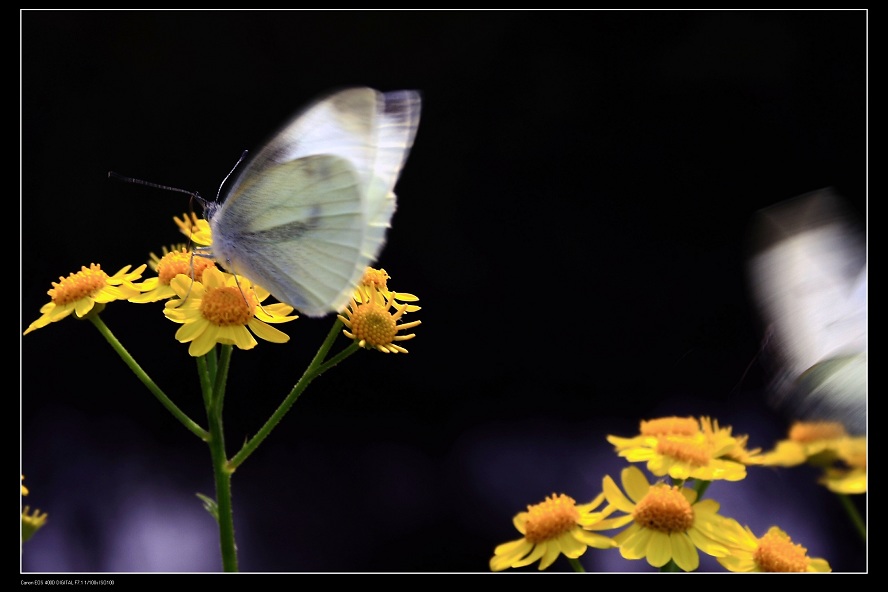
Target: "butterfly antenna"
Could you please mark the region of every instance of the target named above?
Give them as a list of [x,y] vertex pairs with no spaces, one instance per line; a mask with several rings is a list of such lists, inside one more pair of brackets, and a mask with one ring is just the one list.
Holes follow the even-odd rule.
[[141,185],[153,188],[181,193],[188,195],[194,200],[200,202],[202,206],[206,206],[206,201],[202,198],[198,192],[186,190],[181,188],[160,184],[136,178],[125,176],[112,171],[108,171],[108,178],[112,178],[123,182]]
[[732,389],[729,394],[733,394],[739,390],[740,386],[753,366],[761,357],[764,351],[766,350],[773,335],[773,328],[768,327],[762,341],[761,345],[747,366],[736,384]]
[[247,150],[244,150],[239,158],[228,174],[224,177],[222,182],[217,192],[216,201],[218,202],[220,197],[222,188],[236,169],[244,160],[248,152]]
[[194,197],[200,200],[202,199],[197,192],[187,190],[176,187],[160,184],[136,178],[125,176],[112,171],[108,171],[108,178],[112,178],[124,182],[141,185],[149,187],[181,193]]
[[[222,189],[234,172],[243,161],[248,153],[248,151],[244,150],[235,164],[220,184],[216,197],[216,204],[218,204],[220,199]],[[246,304],[249,306],[249,302],[239,281],[237,273],[232,273],[235,279],[237,285]],[[212,258],[212,255],[205,250],[202,254],[198,248],[193,253],[193,255],[202,256]]]
[[[204,207],[206,204],[205,200],[196,192],[175,187],[152,182],[132,177],[122,175],[113,171],[108,171],[108,177],[124,182],[141,185],[153,188],[181,193],[191,196],[189,208],[192,218],[188,221],[190,222],[197,217],[194,215],[193,200],[198,200]],[[196,256],[210,257],[210,255],[198,252],[199,246],[192,248],[192,263],[190,266],[190,277],[192,281],[192,286],[195,279],[194,272],[193,257]],[[180,300],[179,307],[185,302],[190,294],[191,286],[183,299]],[[191,227],[190,232],[194,232],[194,225],[190,224]],[[191,236],[189,236],[189,242],[193,243]]]

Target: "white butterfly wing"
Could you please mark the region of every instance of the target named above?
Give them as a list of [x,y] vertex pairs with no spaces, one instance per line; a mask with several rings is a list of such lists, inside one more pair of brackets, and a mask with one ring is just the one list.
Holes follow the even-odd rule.
[[223,204],[208,211],[215,257],[232,272],[242,274],[270,291],[277,298],[309,316],[320,316],[343,309],[364,271],[375,260],[384,243],[396,202],[393,189],[414,140],[419,119],[420,97],[414,90],[383,93],[367,88],[346,89],[316,103],[289,123],[248,163],[231,188]]
[[363,246],[364,251],[378,251],[385,240],[385,234],[396,206],[396,200],[393,188],[406,160],[409,148],[413,143],[418,125],[420,113],[420,95],[412,91],[397,91],[384,94],[383,101],[377,101],[377,140],[372,180],[368,190],[367,210],[369,225]]
[[758,251],[749,261],[753,294],[769,331],[768,350],[777,356],[779,367],[775,373],[772,391],[779,404],[789,408],[797,417],[807,419],[839,419],[851,430],[859,433],[865,431],[866,416],[867,328],[866,284],[866,253],[862,237],[834,194],[824,189],[761,211],[756,224]]

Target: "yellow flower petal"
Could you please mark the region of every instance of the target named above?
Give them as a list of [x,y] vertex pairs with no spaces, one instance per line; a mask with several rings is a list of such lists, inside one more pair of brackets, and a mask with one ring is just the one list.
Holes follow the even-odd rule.
[[658,568],[663,566],[671,559],[673,554],[670,534],[651,530],[647,530],[650,533],[645,551],[648,563],[653,566]]
[[[619,542],[621,555],[627,559],[640,559],[646,556],[648,545],[653,531],[639,527],[637,524],[633,523],[634,524],[614,538]],[[625,533],[625,538],[622,537]]]
[[520,560],[533,550],[533,544],[523,538],[517,540],[502,544],[496,547],[494,556],[490,561],[491,571],[501,571],[513,567],[514,563]]
[[543,570],[550,566],[561,553],[560,545],[559,545],[557,539],[549,541],[541,546],[545,549],[545,552],[541,559],[538,569]]
[[189,348],[189,355],[196,357],[203,356],[213,349],[217,342],[215,335],[216,331],[211,328],[207,328],[191,341]]
[[637,503],[641,499],[649,492],[650,485],[641,470],[633,466],[623,469],[621,475],[622,483],[630,499]]
[[574,537],[574,533],[581,533],[586,531],[575,529],[574,531],[566,533],[556,539],[562,553],[569,558],[576,558],[583,554],[586,549],[586,545],[581,542],[578,537]]
[[614,506],[619,510],[624,512],[631,513],[634,509],[634,503],[627,498],[608,474],[603,479],[602,487],[608,503]]
[[241,349],[246,350],[253,349],[258,343],[244,325],[231,325],[233,326],[219,327],[216,339],[221,343],[229,343],[234,345]]
[[616,544],[612,538],[593,532],[582,530],[578,530],[573,533],[574,537],[585,545],[599,549],[608,549],[616,546]]
[[95,304],[95,300],[91,298],[86,298],[78,300],[74,303],[75,311],[77,316],[82,318],[92,310]]
[[248,325],[255,335],[263,340],[275,343],[286,343],[289,339],[289,335],[257,319],[254,319],[248,323]]
[[528,554],[525,558],[513,563],[511,567],[523,567],[533,563],[542,557],[546,552],[546,543],[536,544],[530,554]]
[[699,555],[695,546],[689,535],[685,533],[672,533],[670,537],[672,552],[672,558],[678,567],[687,572],[694,571],[699,567]]

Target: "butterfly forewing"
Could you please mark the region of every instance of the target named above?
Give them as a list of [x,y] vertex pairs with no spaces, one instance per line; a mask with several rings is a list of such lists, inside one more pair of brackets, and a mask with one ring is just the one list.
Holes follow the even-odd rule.
[[420,111],[420,98],[418,93],[411,91],[399,91],[381,95],[377,105],[376,151],[373,166],[373,176],[367,188],[366,197],[366,210],[368,217],[368,228],[361,251],[368,257],[374,260],[385,241],[386,232],[396,207],[396,197],[394,193],[394,187],[414,140],[419,121]]
[[[323,315],[330,304],[337,301],[343,286],[352,279],[354,261],[361,258],[360,251],[366,225],[361,203],[359,180],[348,162],[337,157],[316,155],[269,168],[243,186],[243,193],[231,196],[231,207],[223,210],[215,218],[213,250],[217,257],[224,256],[224,264],[231,272],[244,275],[268,290],[278,298],[310,316]],[[255,207],[256,195],[264,196],[261,207]]]
[[382,248],[395,206],[394,186],[415,137],[419,119],[420,97],[415,91],[380,93],[367,87],[344,90],[315,103],[288,124],[249,161],[232,186],[224,203],[210,212],[214,256],[226,268],[247,277],[307,316],[318,316],[343,309],[367,266],[374,262]]

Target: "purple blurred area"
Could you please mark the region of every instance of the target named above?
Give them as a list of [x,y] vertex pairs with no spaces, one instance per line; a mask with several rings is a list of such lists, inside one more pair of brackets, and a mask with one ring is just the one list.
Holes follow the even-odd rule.
[[[582,503],[599,494],[604,474],[616,479],[627,463],[615,455],[604,439],[607,434],[633,435],[637,427],[624,420],[531,418],[486,421],[454,432],[444,451],[417,443],[424,438],[394,421],[387,425],[374,418],[378,434],[359,421],[340,422],[329,416],[269,442],[267,449],[234,476],[235,514],[242,570],[257,572],[484,572],[495,545],[520,537],[511,524],[512,515],[552,493],[566,493]],[[24,546],[22,569],[31,572],[209,572],[220,569],[217,538],[213,522],[194,493],[212,494],[211,475],[197,445],[189,451],[171,449],[122,416],[118,421],[130,428],[124,448],[84,430],[90,421],[67,414],[42,418],[24,444],[26,465],[35,467],[26,478],[33,500],[50,513],[50,523]],[[714,482],[707,495],[720,502],[722,514],[734,517],[761,535],[772,525],[779,525],[815,557],[826,557],[836,571],[865,571],[865,548],[844,516],[838,499],[816,483],[818,473],[804,466],[792,469],[752,468],[743,482]],[[717,408],[738,433],[749,433],[752,445],[773,442],[783,427],[758,408]],[[644,561],[626,561],[617,552],[589,549],[581,560],[588,571],[623,572],[656,572]],[[700,411],[705,407],[671,399],[662,406],[662,413]],[[701,571],[723,571],[711,557],[701,555]],[[560,559],[548,571],[571,571],[567,561]],[[59,440],[69,443],[50,449],[39,444]],[[519,571],[536,572],[536,565]]]
[[[642,418],[709,415],[766,450],[784,436],[790,419],[767,406],[768,375],[760,361],[764,331],[750,298],[746,269],[750,221],[757,210],[809,191],[832,186],[865,224],[867,212],[867,11],[266,12],[22,11],[21,331],[37,318],[53,281],[95,261],[111,273],[181,239],[171,219],[189,209],[187,196],[107,180],[109,171],[212,195],[244,149],[255,150],[300,107],[330,89],[351,85],[420,89],[424,108],[416,142],[397,187],[398,207],[380,263],[393,277],[388,287],[420,296],[420,321],[406,356],[361,352],[313,382],[270,437],[232,477],[240,570],[253,573],[487,573],[495,545],[519,538],[511,518],[555,491],[588,502],[627,465],[606,441],[607,435],[633,436]],[[67,318],[21,338],[21,468],[30,494],[22,502],[49,513],[49,523],[22,547],[21,571],[31,573],[201,573],[221,570],[216,524],[196,494],[214,495],[209,451],[152,397],[90,324]],[[817,472],[799,469],[752,468],[743,482],[713,484],[707,492],[730,515],[760,535],[774,523],[840,573],[868,571],[867,546],[856,537],[837,498],[816,483]],[[258,430],[299,378],[333,320],[300,319],[284,327],[292,341],[234,353],[225,408],[227,447],[231,455]],[[157,305],[112,303],[101,317],[156,383],[192,418],[205,425],[195,364]],[[616,550],[588,550],[581,560],[588,571],[655,572],[645,561],[625,561]],[[704,555],[700,571],[724,571]],[[560,557],[548,571],[572,571]],[[855,497],[865,516],[866,496]]]

